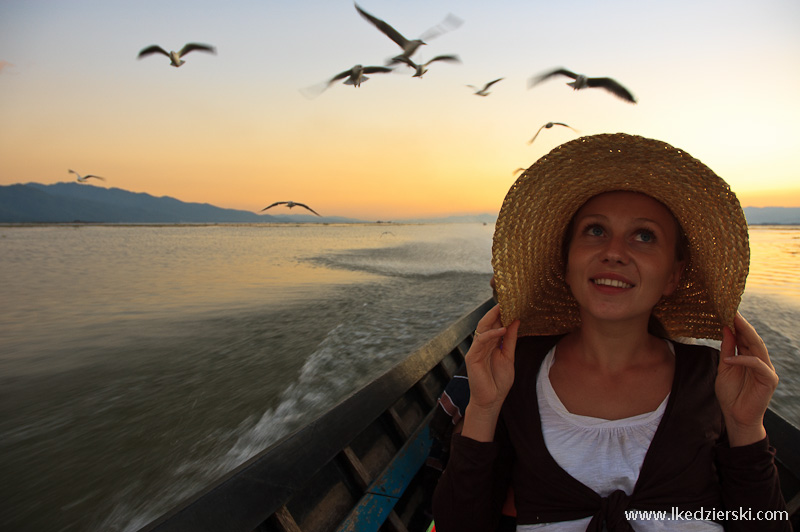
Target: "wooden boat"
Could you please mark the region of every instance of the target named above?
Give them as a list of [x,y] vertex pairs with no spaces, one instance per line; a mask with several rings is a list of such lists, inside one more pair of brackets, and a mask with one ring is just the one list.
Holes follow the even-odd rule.
[[[146,526],[139,532],[318,532],[425,531],[431,519],[425,512],[427,500],[422,477],[432,440],[429,423],[442,391],[462,363],[478,320],[494,305],[491,299],[460,319],[393,368],[341,402],[324,415],[260,453],[212,485]],[[772,444],[777,448],[777,460],[784,495],[796,529],[800,520],[800,430],[769,409],[765,421]]]

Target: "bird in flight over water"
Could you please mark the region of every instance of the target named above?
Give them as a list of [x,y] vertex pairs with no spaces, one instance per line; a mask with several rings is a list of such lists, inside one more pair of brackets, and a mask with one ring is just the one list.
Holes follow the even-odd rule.
[[439,24],[428,30],[418,39],[407,39],[389,24],[382,20],[377,18],[363,10],[358,4],[354,3],[356,9],[360,15],[372,24],[393,41],[403,50],[402,54],[395,57],[390,61],[401,61],[401,58],[410,59],[420,46],[427,45],[425,41],[430,40],[452,29],[459,27],[464,22],[454,15],[450,14]]
[[266,211],[266,210],[276,206],[284,204],[290,209],[297,206],[304,208],[308,210],[314,214],[321,217],[322,216],[305,204],[297,202],[291,201],[280,201],[272,204],[264,208],[260,212]]
[[487,83],[484,87],[480,89],[473,85],[468,85],[466,86],[475,90],[475,94],[481,96],[487,96],[491,93],[488,90],[492,85],[504,79],[505,78],[499,78],[494,80]]
[[81,183],[85,183],[88,179],[93,178],[105,181],[105,178],[100,176],[94,175],[89,174],[91,175],[82,176],[73,170],[69,169],[68,172],[76,175],[77,177],[77,181]]
[[566,76],[574,80],[566,84],[577,90],[588,88],[602,88],[610,92],[620,98],[631,103],[636,103],[636,100],[629,90],[612,78],[604,77],[588,77],[583,74],[577,74],[564,68],[558,68],[530,78],[528,84],[528,89],[554,76],[559,75]]
[[157,53],[163,54],[169,58],[171,66],[175,67],[179,67],[186,62],[180,58],[190,52],[195,50],[216,53],[215,48],[209,45],[196,43],[188,43],[178,52],[172,51],[168,52],[159,46],[157,45],[152,45],[145,48],[140,51],[137,57],[139,59],[152,54]]
[[539,128],[534,136],[528,142],[529,145],[533,143],[541,131],[546,128],[548,129],[556,125],[564,126],[578,133],[579,132],[567,124],[559,122],[548,122]]

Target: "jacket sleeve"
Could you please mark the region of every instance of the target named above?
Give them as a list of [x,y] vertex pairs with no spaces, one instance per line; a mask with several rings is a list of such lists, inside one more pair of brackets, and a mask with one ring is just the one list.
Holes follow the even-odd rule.
[[775,451],[769,444],[768,437],[750,445],[730,448],[725,441],[716,446],[716,456],[723,501],[725,505],[726,517],[723,524],[728,531],[792,531],[783,496],[781,492],[778,474],[774,461]]
[[498,431],[494,442],[479,442],[458,434],[453,436],[449,461],[435,489],[433,503],[433,515],[437,532],[489,532],[497,529],[510,480],[510,466],[513,460],[511,449],[498,422]]

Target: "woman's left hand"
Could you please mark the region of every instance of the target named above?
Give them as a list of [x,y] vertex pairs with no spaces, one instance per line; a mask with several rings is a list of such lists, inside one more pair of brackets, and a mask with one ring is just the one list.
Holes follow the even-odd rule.
[[748,445],[761,440],[767,435],[763,425],[763,418],[779,379],[771,362],[765,344],[752,326],[737,312],[734,322],[736,335],[727,326],[723,330],[723,337],[715,389],[725,420],[728,437],[731,447]]

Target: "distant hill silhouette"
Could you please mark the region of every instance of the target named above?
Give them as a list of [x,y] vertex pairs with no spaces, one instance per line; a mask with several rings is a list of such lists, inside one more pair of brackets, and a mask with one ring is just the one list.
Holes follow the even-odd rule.
[[286,222],[344,223],[360,221],[341,217],[319,217],[309,214],[261,215],[248,211],[222,208],[207,204],[183,202],[170,197],[157,197],[144,193],[135,193],[116,188],[107,188],[83,184],[64,182],[48,185],[34,183],[0,186],[0,223],[70,223],[74,222],[103,223],[278,223]]
[[[72,182],[63,182],[49,185],[35,183],[0,186],[0,223],[166,223],[357,223],[365,221],[350,218],[338,217],[317,217],[310,214],[259,214],[249,211],[221,208],[205,203],[188,203],[169,197],[157,197],[144,193],[136,193],[116,188],[108,188]],[[766,207],[747,207],[743,209],[749,224],[787,224],[800,225],[800,208]],[[394,220],[401,223],[494,223],[497,214],[479,214],[475,215],[459,215],[437,218]]]
[[800,225],[800,208],[794,207],[744,207],[744,211],[748,224],[755,225]]

